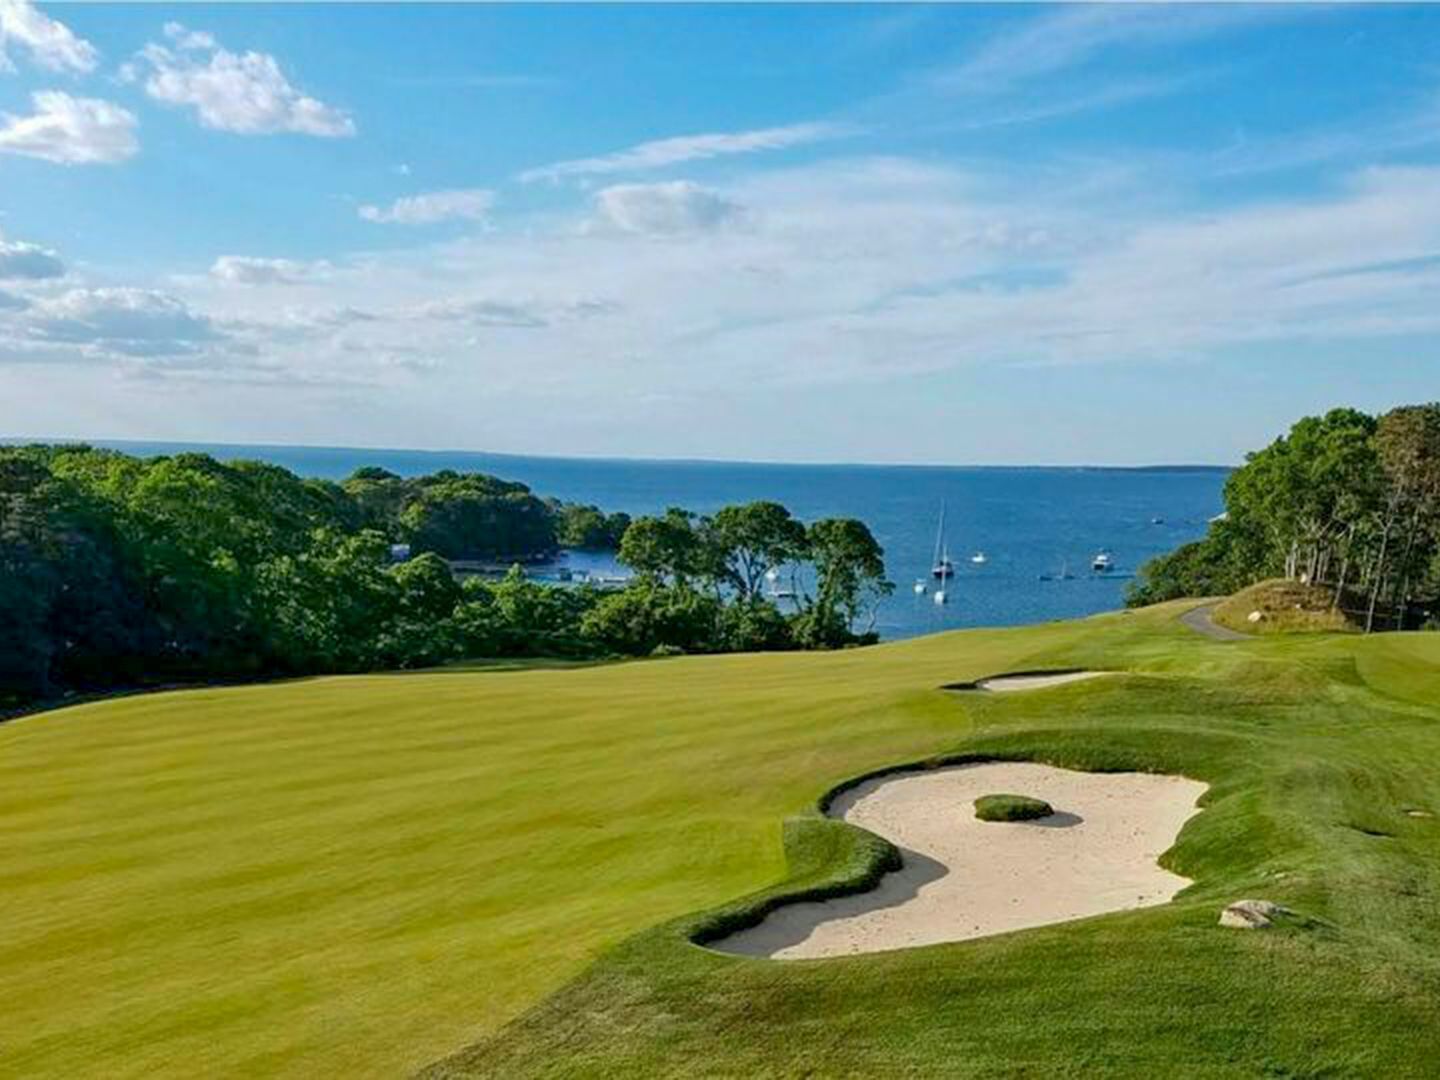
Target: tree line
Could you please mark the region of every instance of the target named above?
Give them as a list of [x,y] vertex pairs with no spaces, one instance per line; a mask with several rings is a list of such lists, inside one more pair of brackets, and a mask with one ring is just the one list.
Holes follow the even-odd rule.
[[1225,487],[1225,513],[1211,525],[1206,537],[1145,564],[1128,598],[1132,606],[1180,597],[1227,594],[1266,578],[1283,577],[1330,590],[1333,606],[1367,630],[1410,627],[1433,617],[1440,594],[1440,403],[1399,407],[1377,417],[1347,407],[1299,420],[1286,435],[1247,457],[1246,464],[1230,475]]
[[[82,446],[0,447],[0,708],[72,692],[179,682],[416,667],[467,657],[530,656],[592,657],[785,648],[831,648],[875,639],[861,623],[890,585],[884,579],[883,553],[863,523],[845,518],[802,524],[776,503],[729,507],[707,518],[678,509],[639,519],[537,496],[522,484],[453,470],[409,479],[375,468],[359,469],[342,483],[300,477],[275,465],[184,454],[146,459]],[[502,579],[455,578],[450,560],[522,561],[550,556],[561,547],[614,548],[635,575],[620,591],[532,582],[517,567]],[[793,595],[782,612],[774,593]],[[395,544],[409,545],[405,558],[394,558]]]

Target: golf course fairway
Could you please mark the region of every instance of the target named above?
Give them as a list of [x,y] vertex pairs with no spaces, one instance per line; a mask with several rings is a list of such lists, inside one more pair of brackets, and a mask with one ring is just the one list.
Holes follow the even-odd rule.
[[[0,995],[0,1076],[477,1076],[1435,1076],[1440,999],[1440,634],[1269,636],[1248,641],[1210,641],[1178,621],[1194,601],[1029,628],[959,632],[844,652],[679,658],[574,668],[457,669],[168,692],[79,705],[0,725]],[[969,758],[1033,760],[1072,769],[1163,772],[1202,781],[1209,790],[1161,864],[1195,883],[1168,904],[975,940],[845,958],[781,962],[723,955],[694,943],[788,895],[859,884],[878,857],[868,835],[821,816],[818,801],[839,784],[901,764]],[[1006,694],[947,693],[940,686],[1013,671],[1100,669],[1114,676]],[[1275,900],[1296,913],[1267,931],[1220,928],[1219,910],[1241,897]]]

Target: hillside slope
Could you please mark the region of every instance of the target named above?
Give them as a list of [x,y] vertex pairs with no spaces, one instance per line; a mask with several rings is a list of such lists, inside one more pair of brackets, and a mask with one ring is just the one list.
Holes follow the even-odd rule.
[[[0,944],[0,1074],[395,1076],[481,1040],[445,1071],[490,1075],[602,1072],[757,1074],[899,1072],[967,1061],[980,1073],[1003,1062],[1053,1075],[1061,1063],[1194,1060],[1249,1076],[1265,1059],[1294,1072],[1373,1068],[1417,1076],[1416,1027],[1439,1003],[1440,918],[1425,898],[1440,889],[1436,820],[1406,816],[1403,807],[1440,807],[1440,713],[1435,706],[1440,637],[1270,639],[1229,645],[1204,641],[1176,622],[1177,606],[1017,630],[964,632],[843,653],[689,658],[567,670],[465,671],[329,679],[147,696],[81,706],[0,726],[0,890],[8,925]],[[1214,785],[1208,808],[1186,828],[1166,863],[1199,883],[1175,905],[1007,937],[854,960],[785,965],[716,956],[677,933],[697,913],[785,878],[780,823],[846,776],[956,750],[981,751],[1079,765],[1183,771]],[[1257,891],[1323,919],[1333,928],[1246,938],[1212,928],[1220,902]],[[1004,670],[1115,668],[1135,675],[1012,695],[954,694],[936,688]]]

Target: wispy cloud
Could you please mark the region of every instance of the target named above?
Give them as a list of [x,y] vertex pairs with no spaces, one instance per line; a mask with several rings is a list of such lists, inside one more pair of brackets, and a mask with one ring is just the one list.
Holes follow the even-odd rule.
[[65,274],[65,264],[55,251],[34,244],[21,241],[7,241],[0,235],[0,279],[37,281],[61,277]]
[[267,258],[227,255],[216,259],[210,270],[210,275],[217,280],[236,285],[294,284],[324,274],[329,268],[329,262],[304,262],[280,258]]
[[1209,36],[1289,14],[1249,5],[1201,4],[1154,5],[1138,3],[1070,5],[1001,32],[957,64],[930,74],[929,83],[937,89],[975,94],[993,94],[1007,91],[1019,84],[1083,65],[1102,54],[1124,49],[1161,46]]
[[596,193],[595,203],[601,222],[626,232],[656,236],[677,235],[710,229],[735,219],[744,212],[739,205],[718,192],[688,181],[671,181],[652,184],[625,184],[608,187]]
[[453,220],[485,221],[495,200],[495,194],[492,190],[475,188],[445,190],[398,198],[387,207],[363,204],[357,211],[360,218],[373,223],[407,225],[427,225]]
[[524,171],[519,176],[520,181],[559,180],[567,177],[640,172],[716,157],[776,150],[851,136],[859,133],[855,127],[838,123],[812,122],[785,126],[734,132],[685,135],[649,141],[610,154],[564,161]]

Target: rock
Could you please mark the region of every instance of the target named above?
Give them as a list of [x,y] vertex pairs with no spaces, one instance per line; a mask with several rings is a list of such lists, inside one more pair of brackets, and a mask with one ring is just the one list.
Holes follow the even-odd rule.
[[1272,916],[1279,911],[1279,906],[1270,901],[1247,899],[1234,902],[1222,910],[1219,920],[1221,926],[1243,929],[1261,929],[1272,925]]
[[1222,910],[1218,923],[1225,927],[1245,929],[1262,929],[1271,926],[1274,915],[1290,914],[1290,910],[1283,906],[1267,900],[1243,899],[1232,903]]
[[1253,610],[1247,617],[1247,621],[1253,624],[1258,623],[1264,620],[1265,616],[1263,612],[1259,610]]

